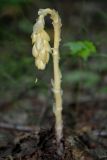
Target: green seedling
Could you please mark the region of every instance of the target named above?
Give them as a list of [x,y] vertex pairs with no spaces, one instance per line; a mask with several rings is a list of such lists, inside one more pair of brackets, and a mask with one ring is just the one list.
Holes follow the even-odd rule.
[[90,41],[84,40],[86,41],[79,41],[73,42],[69,42],[64,45],[65,46],[69,48],[71,52],[70,53],[72,56],[79,57],[85,60],[86,60],[92,55],[96,52],[96,48],[94,44]]

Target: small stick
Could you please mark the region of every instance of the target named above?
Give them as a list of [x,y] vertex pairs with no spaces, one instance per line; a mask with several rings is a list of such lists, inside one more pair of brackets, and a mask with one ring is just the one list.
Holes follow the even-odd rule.
[[2,129],[11,130],[15,131],[14,130],[21,132],[32,132],[37,130],[38,132],[39,128],[40,127],[33,127],[35,126],[31,127],[27,126],[23,126],[16,124],[10,124],[2,122],[0,122],[0,128]]

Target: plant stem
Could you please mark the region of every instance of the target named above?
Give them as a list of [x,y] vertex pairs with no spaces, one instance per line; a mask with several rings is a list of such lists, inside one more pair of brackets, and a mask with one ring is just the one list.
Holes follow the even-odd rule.
[[62,23],[61,25],[61,20],[58,14],[55,10],[47,9],[46,8],[45,17],[47,13],[48,14],[52,15],[51,16],[51,18],[53,22],[52,22],[54,29],[54,46],[52,55],[53,57],[53,61],[54,77],[53,89],[55,101],[55,106],[52,107],[54,107],[55,121],[56,119],[55,124],[56,135],[58,147],[58,151],[60,154],[63,150],[63,147],[61,143],[61,140],[63,135],[62,130],[63,130],[62,115],[62,97],[61,80],[61,76],[62,78],[59,65],[59,57],[60,59],[59,52],[59,44],[61,39],[60,35],[61,29]]
[[54,27],[54,42],[53,57],[54,74],[54,83],[53,87],[55,88],[53,88],[55,100],[55,112],[54,110],[56,121],[56,131],[57,141],[59,144],[62,137],[62,97],[61,82],[61,74],[59,66],[59,50],[60,34],[60,30],[61,24],[59,23],[53,23]]
[[[38,15],[39,13],[39,18],[37,22],[34,27],[34,32],[33,30],[32,38],[34,46],[33,51],[33,55],[36,59],[36,65],[38,68],[39,69],[45,69],[45,66],[48,61],[47,58],[47,47],[50,45],[45,46],[49,41],[49,37],[48,39],[45,32],[45,36],[43,35],[44,31],[44,17],[48,15],[46,14],[50,14],[51,16],[52,22],[54,29],[54,46],[52,50],[53,62],[54,76],[53,89],[55,101],[54,111],[55,117],[55,124],[56,136],[58,148],[58,153],[62,154],[63,148],[61,141],[63,135],[62,132],[63,128],[62,117],[62,98],[61,81],[61,74],[59,64],[59,44],[61,39],[60,36],[61,29],[62,23],[61,25],[61,20],[58,13],[54,10],[47,8],[48,9],[43,9],[39,10]],[[46,58],[42,57],[42,56],[44,52],[40,53],[41,47],[44,47],[45,48],[41,48],[46,51],[44,56],[46,56]],[[44,43],[44,39],[45,41],[44,46],[41,42],[42,40]],[[36,44],[37,48],[35,50],[35,46]],[[38,41],[37,42],[38,35],[39,37]],[[40,42],[41,44],[41,46],[40,47]],[[39,51],[36,50],[38,49]]]
[[60,36],[61,30],[61,26],[62,26],[60,17],[59,17],[58,13],[54,10],[47,10],[50,12],[48,12],[51,16],[52,21],[53,19],[53,24],[52,22],[54,29],[54,46],[52,55],[53,57],[53,61],[54,77],[53,89],[55,101],[55,106],[52,107],[54,107],[55,121],[56,119],[55,124],[56,135],[58,148],[58,153],[61,154],[63,150],[63,147],[61,141],[63,135],[62,130],[63,130],[62,113],[62,97],[61,80],[62,77],[59,65],[59,58],[60,60],[59,51],[59,46],[61,38]]

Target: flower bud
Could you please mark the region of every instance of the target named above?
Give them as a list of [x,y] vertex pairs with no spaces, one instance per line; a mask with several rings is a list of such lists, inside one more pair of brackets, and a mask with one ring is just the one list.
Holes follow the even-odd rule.
[[43,70],[45,69],[45,65],[42,60],[38,59],[35,60],[35,65],[36,65],[38,69]]
[[38,32],[44,29],[44,20],[43,16],[39,16],[39,18],[38,18],[36,23],[34,24],[33,28],[33,32]]
[[45,30],[42,30],[41,33],[41,37],[47,41],[50,41],[50,37],[49,36]]
[[36,48],[35,44],[34,43],[32,50],[32,55],[36,58],[38,55],[39,54]]
[[51,52],[51,48],[49,43],[50,39],[49,35],[48,34],[44,29],[44,19],[42,15],[40,15],[36,23],[33,28],[33,32],[31,37],[32,39],[33,46],[32,51],[32,53],[35,58],[35,64],[37,67],[37,68],[42,70],[46,68],[45,67],[49,60],[49,53]]
[[33,45],[36,41],[37,35],[34,33],[33,32],[31,36],[32,42]]

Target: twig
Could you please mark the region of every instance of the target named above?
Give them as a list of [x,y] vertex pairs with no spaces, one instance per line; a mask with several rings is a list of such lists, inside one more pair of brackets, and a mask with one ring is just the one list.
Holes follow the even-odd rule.
[[107,138],[107,131],[105,130],[100,131],[96,130],[92,132],[93,135],[98,137]]
[[0,128],[3,129],[7,130],[11,130],[16,131],[14,130],[21,132],[29,132],[38,131],[39,129],[39,127],[37,127],[31,126],[33,127],[27,126],[23,126],[16,124],[10,124],[2,122],[0,122]]

